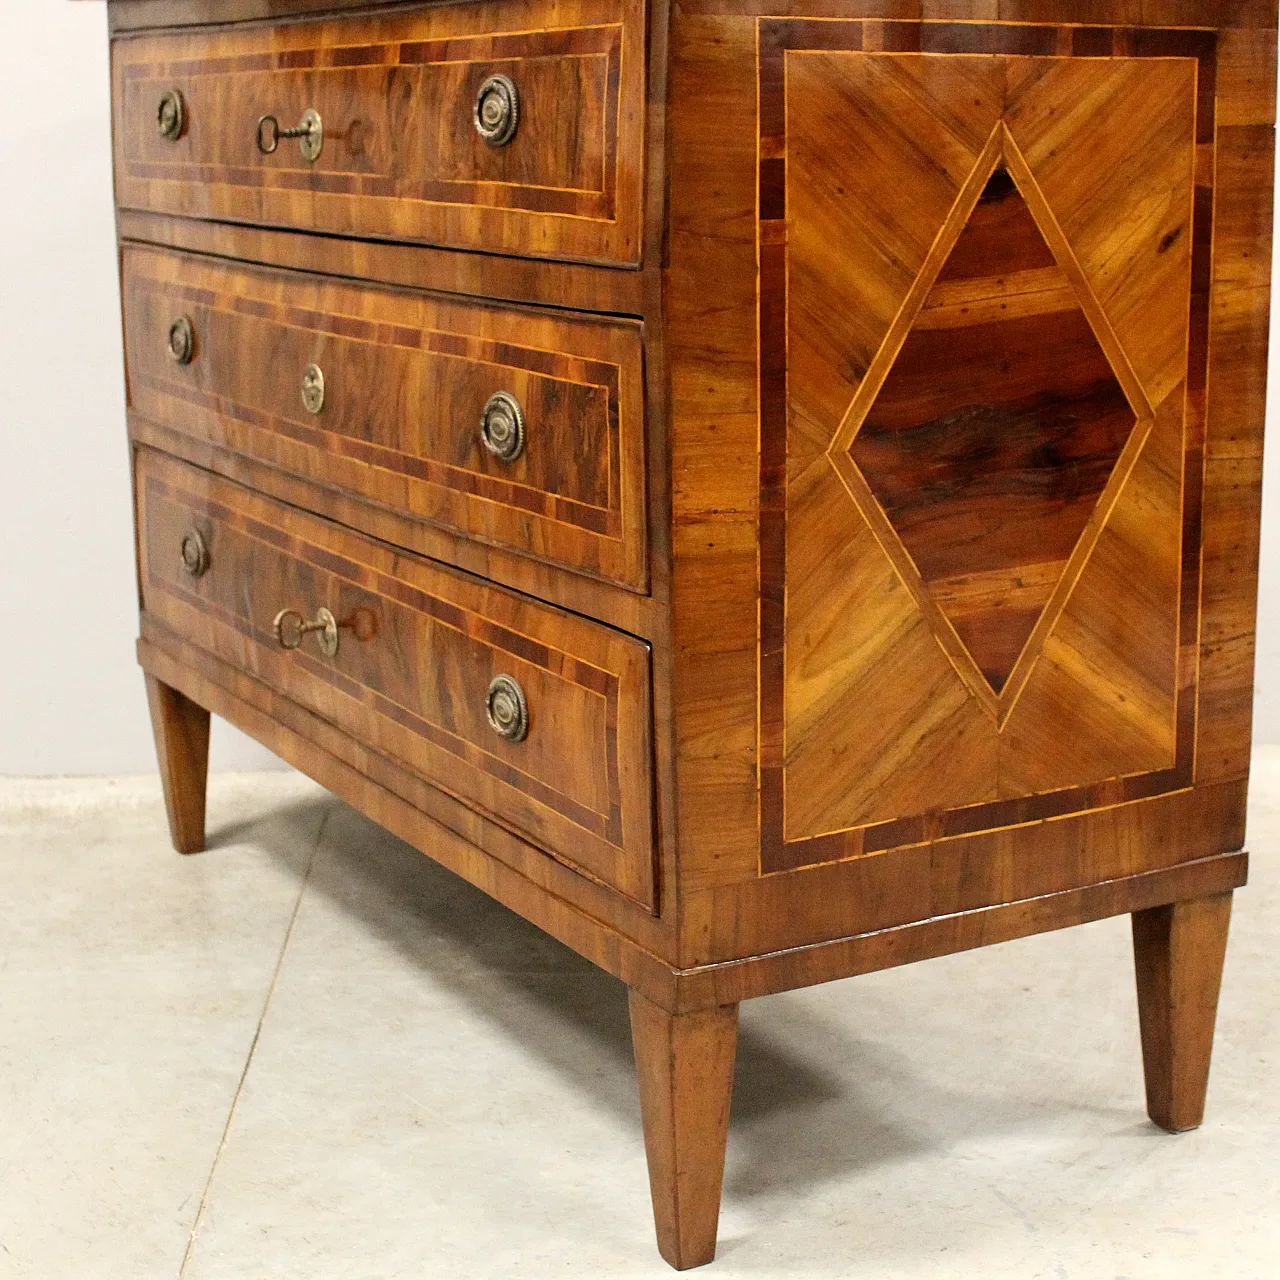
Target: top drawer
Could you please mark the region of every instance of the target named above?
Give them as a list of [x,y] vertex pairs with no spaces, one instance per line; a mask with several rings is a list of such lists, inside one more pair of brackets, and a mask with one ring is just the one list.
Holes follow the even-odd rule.
[[[395,14],[120,38],[112,50],[117,197],[121,207],[484,249],[531,256],[631,264],[639,262],[644,111],[642,0],[514,0],[510,2],[441,6]],[[276,138],[278,131],[307,127],[306,135]]]

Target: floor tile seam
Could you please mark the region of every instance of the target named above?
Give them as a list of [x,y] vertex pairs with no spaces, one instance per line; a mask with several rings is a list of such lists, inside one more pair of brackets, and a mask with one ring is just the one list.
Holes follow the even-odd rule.
[[329,819],[334,809],[334,801],[326,807],[317,830],[261,1009],[203,1190],[175,1280],[183,1280],[191,1263],[198,1234],[206,1213],[209,1197],[223,1153],[226,1148],[265,1022],[273,1000],[306,892]]

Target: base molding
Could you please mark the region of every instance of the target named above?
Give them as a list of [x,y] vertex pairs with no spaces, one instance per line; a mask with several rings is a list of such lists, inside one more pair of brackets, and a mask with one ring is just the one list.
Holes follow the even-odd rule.
[[[1247,881],[1248,855],[1243,852],[1224,853],[1065,891],[975,909],[796,948],[690,968],[680,968],[502,862],[362,772],[209,676],[223,664],[203,657],[199,671],[145,637],[138,642],[138,659],[146,673],[225,719],[381,825],[521,915],[658,1006],[675,1014],[736,1004],[742,1000],[861,974],[1105,918],[1230,892]],[[253,678],[237,671],[237,687]],[[312,718],[299,707],[293,719]],[[279,694],[268,696],[278,708]]]

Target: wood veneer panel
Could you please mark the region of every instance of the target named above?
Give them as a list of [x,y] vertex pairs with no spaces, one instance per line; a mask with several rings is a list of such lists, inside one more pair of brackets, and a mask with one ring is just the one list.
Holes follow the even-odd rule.
[[[654,905],[648,648],[640,642],[394,553],[376,544],[159,455],[142,452],[137,465],[143,611],[211,653],[237,665],[610,886],[648,907]],[[285,607],[311,618],[322,605],[332,609],[343,629],[337,654],[325,657],[311,640],[285,654],[272,634],[272,619]],[[519,681],[528,700],[528,736],[506,742],[485,721],[489,681],[500,673]],[[176,550],[187,528],[198,529],[209,547],[209,569],[197,578],[183,572]]]
[[[938,849],[994,825],[951,874],[939,875],[920,913],[943,912],[958,893],[1001,893],[1049,848],[1071,809],[1090,810],[1097,835],[1053,873],[1083,879],[1104,869],[1106,832],[1129,845],[1124,857],[1138,870],[1145,850],[1173,839],[1181,857],[1195,856],[1164,818],[1150,830],[1101,817],[1128,800],[1189,785],[1197,727],[1202,768],[1208,743],[1231,743],[1216,778],[1247,757],[1247,734],[1237,713],[1247,696],[1251,617],[1244,604],[1256,541],[1246,532],[1255,499],[1264,296],[1253,292],[1265,273],[1265,217],[1269,217],[1269,130],[1235,144],[1252,155],[1253,178],[1225,172],[1203,137],[1211,120],[1221,147],[1231,147],[1231,114],[1270,116],[1275,108],[1249,68],[1271,64],[1272,31],[1236,28],[1220,40],[1216,70],[1205,32],[1135,32],[1140,6],[1044,7],[1044,14],[1067,25],[1051,32],[1053,61],[1113,59],[1111,81],[1089,103],[1117,137],[1131,127],[1160,137],[1131,149],[1127,183],[1095,168],[1071,178],[1035,154],[1065,211],[1045,231],[1078,293],[1126,392],[1151,404],[1153,427],[1119,462],[1125,483],[1109,496],[1085,577],[1070,578],[1092,619],[1074,618],[1067,600],[1061,637],[1079,680],[1092,645],[1111,649],[1116,738],[1147,773],[1121,778],[1105,758],[1110,730],[1094,734],[1088,753],[1055,769],[1052,735],[1006,779],[1009,794],[985,816],[981,805],[868,830],[861,870],[788,872],[789,888],[756,886],[748,857],[760,811],[747,807],[778,729],[757,720],[757,690],[741,668],[743,648],[756,644],[761,668],[820,683],[838,667],[816,655],[861,619],[823,596],[841,576],[823,557],[852,556],[858,539],[828,532],[837,507],[811,461],[821,436],[806,416],[794,433],[795,452],[769,452],[769,434],[757,441],[749,409],[777,414],[781,394],[779,347],[756,346],[738,327],[743,282],[759,267],[758,332],[776,332],[785,318],[766,282],[789,250],[785,172],[792,153],[778,143],[763,99],[756,157],[740,145],[758,93],[741,74],[755,54],[752,11],[701,2],[681,9],[673,22],[673,84],[681,89],[671,121],[672,223],[668,300],[673,388],[687,396],[690,413],[676,421],[674,517],[677,686],[688,683],[688,711],[677,701],[686,959],[800,944],[816,927],[810,912],[849,919],[852,902],[899,902],[902,882],[931,877],[928,859],[913,870],[874,866],[897,841]],[[802,516],[824,549],[786,583],[815,602],[813,662],[786,658],[768,617],[784,607],[767,536],[761,544],[758,620],[748,607],[749,567],[741,561],[743,525],[776,521],[784,476],[813,491]],[[1204,853],[1240,846],[1243,790],[1218,788],[1200,801],[1172,800]],[[1089,222],[1088,204],[1105,194],[1148,268],[1123,281],[1104,264],[1120,242]],[[885,20],[860,23],[863,49],[903,47],[919,5],[870,3],[858,10]],[[1207,405],[1203,395],[1212,310],[1215,360],[1237,355],[1225,333],[1233,325],[1249,408],[1210,370]],[[1206,603],[1220,593],[1220,627],[1201,653],[1197,613],[1202,474]],[[1161,109],[1133,107],[1126,59],[1159,71]],[[1225,230],[1234,207],[1242,210],[1239,254],[1212,245],[1214,295],[1210,305],[1210,212]],[[1145,332],[1133,289],[1145,280],[1162,320]],[[1124,631],[1112,633],[1104,598],[1134,595]],[[742,494],[742,462],[761,446],[757,502]],[[1213,458],[1215,396],[1219,421],[1250,424]],[[765,213],[753,255],[741,241],[748,200]],[[809,23],[818,57],[832,58],[837,23]],[[789,6],[791,32],[810,16],[849,16],[821,3]],[[1071,771],[1102,781],[1040,794],[1040,776],[1055,786]],[[1032,153],[1043,136],[1031,112],[1014,122]],[[1197,676],[1211,672],[1224,683],[1217,711],[1208,689],[1197,699]],[[818,384],[820,389],[859,383],[857,361]],[[1054,211],[1032,171],[1040,223]],[[1000,31],[968,32],[998,56]],[[881,720],[850,715],[875,742]],[[1190,319],[1189,339],[1165,322],[1180,312]],[[711,115],[727,123],[713,140],[702,126]],[[762,64],[760,94],[782,79]],[[1063,698],[1089,703],[1089,679]],[[1166,197],[1171,185],[1180,187],[1182,213]],[[1170,95],[1195,109],[1170,114]],[[1248,497],[1238,522],[1232,515],[1233,498]],[[822,721],[804,702],[805,728]],[[1169,532],[1172,511],[1182,520],[1180,537]],[[722,303],[725,321],[708,323]]]
[[[550,7],[545,0],[500,0],[499,4],[438,6],[376,15],[117,39],[113,47],[117,199],[126,208],[435,243],[552,258],[639,263],[642,232],[645,42],[642,0],[578,0]],[[518,128],[505,146],[489,146],[471,124],[473,103],[482,81],[495,71],[511,77],[522,95]],[[309,165],[288,140],[272,155],[260,155],[255,142],[257,120],[269,112],[289,124],[307,108],[319,111],[325,126],[324,149]],[[184,94],[188,123],[176,141],[156,132],[157,102],[172,87]]]
[[[1203,85],[1213,83],[1213,41],[1203,33],[1142,33],[1111,59],[1039,57],[1040,28],[885,23],[872,43],[955,51],[941,60],[867,50],[868,24],[776,21],[762,27],[760,106],[761,467],[760,762],[762,868],[768,872],[875,852],[902,843],[1049,816],[1188,785],[1191,775],[1195,664],[1178,639],[1195,621],[1205,310],[1197,282],[1207,270],[1211,167],[1197,165],[1197,126],[1205,129]],[[925,133],[929,178],[915,191],[918,160],[867,125],[900,83],[912,84],[911,107],[892,112]],[[854,173],[821,163],[822,141],[843,112],[870,142]],[[1118,155],[1102,178],[1084,164],[1094,133],[1147,140],[1117,178]],[[868,234],[898,177],[912,199],[890,234]],[[863,539],[865,521],[883,552],[882,568],[834,571]],[[907,586],[918,614],[894,628],[887,572]],[[843,503],[810,462],[822,449],[849,492]],[[824,268],[823,246],[833,244],[844,269]],[[941,665],[918,649],[932,631]],[[873,323],[871,346],[846,316]],[[965,722],[965,698],[991,721]],[[949,202],[926,194],[945,175]],[[1162,319],[1143,327],[1144,308]]]
[[910,925],[940,917],[1052,895],[1153,870],[1168,869],[1230,849],[1235,838],[1236,811],[1247,795],[1244,782],[1218,784],[1103,808],[1087,813],[950,838],[923,838],[919,844],[861,858],[689,892],[683,904],[686,937],[680,965],[689,968]]
[[[130,406],[150,420],[296,473],[325,486],[504,548],[559,563],[643,591],[647,584],[643,376],[639,325],[455,301],[443,295],[381,290],[156,251],[127,249],[122,269]],[[491,394],[513,394],[525,413],[525,444],[518,458],[502,462],[484,449],[478,425]],[[188,317],[197,337],[194,359],[176,365],[165,348],[169,324],[179,314]],[[324,369],[325,401],[317,414],[306,411],[299,391],[303,370],[313,363]]]
[[672,425],[673,704],[675,709],[677,811],[682,889],[700,882],[755,874],[758,856],[756,743],[757,512],[759,504],[756,338],[756,106],[754,26],[738,19],[673,16],[668,119],[670,219],[665,308],[672,405],[679,409]]
[[[1114,25],[1196,26],[1229,30],[1275,28],[1277,11],[1275,0],[862,0],[853,12],[846,0],[794,0],[783,6],[776,0],[691,0],[681,8],[689,14],[776,15],[781,9],[799,16],[886,19],[1001,20],[1011,22]],[[122,30],[154,26],[189,25],[305,15],[319,11],[366,7],[367,0],[111,0],[113,29]],[[419,2],[415,0],[385,0],[388,4]]]
[[145,618],[138,653],[143,669],[242,730],[372,819],[601,967],[668,1008],[676,1005],[674,973],[661,954],[674,942],[670,925],[584,878],[419,779],[413,779],[385,757],[250,676],[195,649]]
[[933,597],[997,695],[1003,690],[1111,476],[1135,424],[1134,413],[1065,276],[1053,257],[1006,169],[994,173],[937,279],[849,451]]
[[119,210],[117,220],[121,241],[167,246],[260,265],[270,265],[396,286],[436,290],[494,300],[562,307],[602,314],[639,317],[645,313],[645,273],[591,265],[512,258],[430,246],[360,240],[293,229],[261,228],[232,223],[218,223],[134,210]]
[[606,588],[601,582],[522,556],[510,554],[413,519],[400,512],[327,489],[310,481],[129,413],[127,421],[132,442],[165,452],[290,504],[368,533],[379,540],[451,565],[652,641],[663,631],[662,601],[619,588]]
[[[1197,776],[1211,780],[1247,776],[1251,741],[1254,647],[1269,319],[1274,153],[1274,133],[1270,127],[1220,128],[1217,148],[1219,197],[1215,207],[1215,251],[1210,322],[1204,496],[1204,588],[1202,601]],[[1238,839],[1243,839],[1245,815],[1242,807],[1236,816]]]
[[681,970],[676,987],[678,1008],[704,1008],[894,967],[1130,912],[1164,908],[1169,903],[1227,892],[1246,883],[1248,856],[1231,852],[1062,892],[954,914],[942,914],[918,923],[786,950],[738,961]]

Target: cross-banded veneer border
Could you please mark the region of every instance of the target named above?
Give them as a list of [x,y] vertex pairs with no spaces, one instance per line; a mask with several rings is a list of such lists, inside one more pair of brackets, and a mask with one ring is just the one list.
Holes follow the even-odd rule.
[[923,813],[788,842],[784,833],[784,699],[788,400],[787,379],[787,258],[785,56],[790,50],[1088,58],[1192,58],[1197,61],[1196,150],[1189,327],[1183,429],[1183,507],[1178,651],[1184,656],[1199,627],[1200,561],[1212,242],[1217,34],[1213,30],[1021,23],[765,18],[758,20],[758,295],[760,440],[759,537],[760,610],[758,644],[760,874],[768,875],[919,844],[1036,822],[1183,790],[1194,783],[1199,660],[1178,671],[1174,766],[1036,794]]

